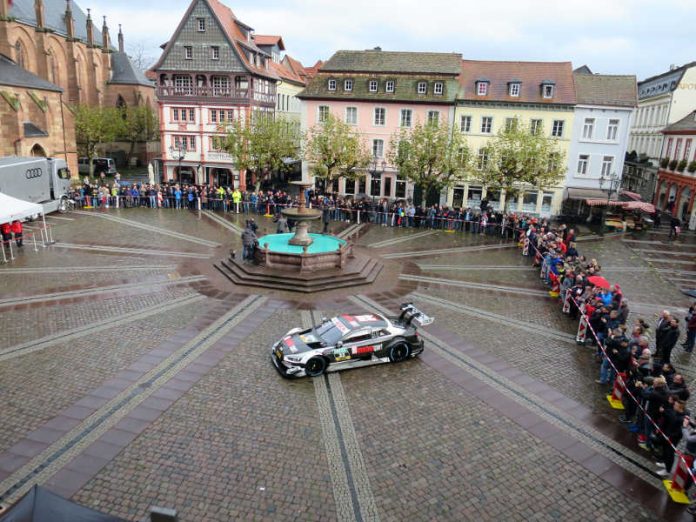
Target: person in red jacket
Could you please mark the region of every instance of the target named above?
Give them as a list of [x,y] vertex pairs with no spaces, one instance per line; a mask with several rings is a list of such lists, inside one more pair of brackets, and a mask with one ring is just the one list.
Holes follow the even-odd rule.
[[11,241],[11,225],[8,223],[4,223],[0,225],[0,232],[2,235],[3,244],[5,244]]
[[20,220],[16,220],[11,224],[11,229],[14,236],[15,241],[18,247],[23,247],[23,226]]

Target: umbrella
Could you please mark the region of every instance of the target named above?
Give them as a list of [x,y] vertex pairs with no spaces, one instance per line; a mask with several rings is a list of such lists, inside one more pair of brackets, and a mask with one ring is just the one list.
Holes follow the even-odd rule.
[[609,282],[603,277],[599,276],[592,276],[588,278],[588,282],[599,288],[607,289],[611,286]]

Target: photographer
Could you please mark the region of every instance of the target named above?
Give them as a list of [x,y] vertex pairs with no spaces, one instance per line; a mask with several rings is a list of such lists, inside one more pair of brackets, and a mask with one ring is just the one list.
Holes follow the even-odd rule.
[[636,387],[640,390],[641,395],[645,402],[645,410],[650,419],[644,417],[642,424],[642,432],[639,436],[639,445],[642,449],[649,450],[650,448],[648,443],[654,430],[654,425],[651,420],[656,421],[661,415],[660,409],[668,405],[668,396],[666,386],[666,381],[664,377],[660,376],[654,378],[651,385],[649,379],[645,379],[646,382],[637,382]]
[[656,462],[658,468],[657,474],[662,477],[670,476],[674,462],[675,454],[675,448],[682,439],[684,422],[688,421],[686,416],[685,401],[670,396],[667,406],[660,407],[662,418],[661,428],[666,439],[658,434],[653,437],[655,447],[661,449],[662,456],[661,461]]

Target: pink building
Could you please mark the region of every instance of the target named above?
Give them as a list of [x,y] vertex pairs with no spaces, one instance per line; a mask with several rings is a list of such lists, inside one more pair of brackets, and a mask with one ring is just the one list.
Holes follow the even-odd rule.
[[331,187],[321,187],[328,191],[346,195],[365,194],[376,197],[397,198],[409,198],[413,196],[411,187],[387,161],[389,143],[393,135],[420,122],[425,123],[435,121],[452,123],[458,86],[457,78],[461,69],[461,54],[450,53],[387,52],[378,48],[367,51],[338,51],[323,65],[298,97],[305,102],[302,117],[302,129],[306,130],[321,122],[330,114],[355,127],[364,138],[373,156],[373,162],[364,176],[354,183],[341,179]]

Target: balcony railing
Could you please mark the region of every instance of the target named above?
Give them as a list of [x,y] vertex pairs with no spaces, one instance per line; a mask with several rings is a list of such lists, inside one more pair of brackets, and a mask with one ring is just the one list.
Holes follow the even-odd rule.
[[203,87],[193,86],[188,87],[184,86],[157,86],[157,93],[158,97],[203,97],[218,98],[241,99],[249,99],[250,89],[219,88],[208,86]]
[[207,154],[207,158],[208,160],[217,161],[234,161],[233,157],[229,154],[225,152],[208,152]]

